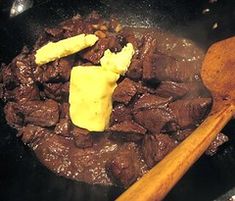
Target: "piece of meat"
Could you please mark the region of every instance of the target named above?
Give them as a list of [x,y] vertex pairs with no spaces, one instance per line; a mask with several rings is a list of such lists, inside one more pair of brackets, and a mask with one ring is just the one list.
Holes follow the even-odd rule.
[[70,37],[84,33],[86,24],[85,24],[83,19],[82,19],[80,15],[77,15],[67,20],[62,22],[61,24],[60,22],[60,26],[59,28],[63,31],[63,35],[65,39],[66,38]]
[[34,82],[33,70],[35,69],[34,59],[33,59],[32,55],[29,54],[29,50],[26,48],[24,48],[20,54],[13,60],[11,64],[15,74],[17,78],[21,84],[33,84]]
[[131,141],[136,142],[142,140],[146,132],[146,129],[141,126],[133,121],[123,121],[123,122],[116,124],[115,124],[108,129],[108,130],[111,134],[111,136],[112,138],[124,141]]
[[69,103],[65,102],[66,103],[62,103],[59,105],[60,111],[60,118],[64,118],[69,119]]
[[1,82],[0,84],[0,99],[3,99],[4,97],[4,86]]
[[21,136],[22,141],[26,144],[33,148],[36,148],[35,144],[36,145],[38,145],[40,140],[46,136],[52,135],[52,132],[48,129],[37,126],[31,124],[27,124],[29,125],[24,126],[19,132]]
[[29,101],[20,105],[20,110],[24,115],[24,122],[27,123],[32,124],[43,127],[48,127],[55,126],[59,120],[59,108],[58,103],[54,101],[49,99],[50,100],[42,101]]
[[211,98],[195,98],[197,99],[178,100],[174,102],[169,104],[169,107],[171,111],[172,111],[176,118],[176,121],[181,128],[182,129],[195,125],[201,121],[209,111],[211,106]]
[[71,69],[73,66],[74,61],[74,57],[72,56],[69,56],[61,58],[49,63],[36,68],[36,69],[34,72],[34,76],[37,81],[41,83],[54,82],[66,82],[69,80],[70,76]]
[[188,86],[184,83],[180,83],[169,81],[162,81],[159,86],[158,86],[156,90],[156,94],[162,97],[172,97],[174,100],[182,97],[186,95],[191,89],[187,87]]
[[61,118],[63,119],[60,119],[58,123],[56,125],[54,130],[57,135],[61,135],[67,137],[71,136],[70,131],[71,133],[71,128],[72,126],[70,120],[65,118]]
[[142,78],[143,68],[142,66],[143,64],[142,60],[138,59],[132,59],[132,60],[127,72],[126,71],[126,76],[131,79],[134,80],[138,81],[139,80]]
[[131,149],[128,149],[128,146],[125,146],[125,147],[118,151],[106,164],[106,170],[108,175],[111,179],[112,181],[118,185],[120,185],[126,187],[130,186],[137,178],[138,177],[137,160],[135,157],[135,155]]
[[177,145],[175,141],[170,137],[168,135],[162,134],[156,134],[154,135],[146,135],[143,141],[142,149],[143,153],[144,159],[149,168],[152,168],[155,164],[161,160]]
[[112,35],[109,36],[104,38],[99,39],[96,44],[92,47],[86,49],[80,52],[79,54],[82,58],[87,60],[94,64],[98,64],[99,63],[101,58],[104,54],[105,50],[109,49],[114,52],[117,52],[121,50],[122,48],[117,37],[118,36]]
[[5,117],[8,124],[9,125],[14,128],[19,128],[23,126],[24,122],[24,116],[22,112],[19,108],[19,105],[17,103],[13,102],[9,102],[5,105],[4,109]]
[[77,127],[75,127],[72,131],[71,133],[74,139],[74,141],[75,145],[79,148],[85,148],[92,147],[93,145],[93,140],[91,135],[92,135],[88,130]]
[[111,114],[110,121],[110,125],[112,125],[116,123],[120,123],[120,122],[132,120],[132,117],[130,108],[129,108],[122,104],[121,104],[114,106],[114,107]]
[[223,133],[219,133],[216,137],[212,142],[206,151],[206,154],[211,156],[215,154],[217,151],[219,147],[220,146],[229,140],[229,138],[225,135]]
[[[124,27],[121,32],[120,34],[123,39],[123,45],[127,43],[131,43],[137,51],[139,48],[138,49],[139,45],[139,41],[131,29],[130,31],[129,29]],[[138,52],[135,53],[139,54],[139,50]]]
[[59,82],[61,83],[46,83],[42,86],[44,86],[44,92],[47,98],[49,98],[59,102],[68,102],[69,90],[69,82],[63,83]]
[[2,82],[4,86],[7,90],[12,90],[19,85],[19,82],[13,71],[12,72],[11,64],[10,64],[7,66],[3,64],[2,63],[1,69],[2,67]]
[[118,84],[118,85],[115,89],[113,93],[112,98],[113,102],[125,103],[123,104],[127,105],[135,95],[137,91],[136,87],[134,82],[127,78],[125,78],[122,82]]
[[153,53],[156,49],[157,45],[157,41],[156,38],[154,38],[151,34],[147,34],[143,36],[143,45],[141,49],[141,59],[144,59],[149,56],[153,54]]
[[5,94],[5,100],[8,101],[15,101],[21,103],[23,103],[32,100],[40,100],[40,97],[39,90],[36,84],[34,83],[32,84],[22,84],[11,91],[10,90],[6,90],[4,96]]
[[171,98],[164,98],[153,95],[147,94],[143,94],[140,98],[134,105],[133,116],[135,121],[151,132],[154,133],[160,133],[161,129],[169,122],[174,121],[174,117],[170,110],[168,110],[166,106],[171,100]]
[[62,39],[63,39],[64,31],[65,30],[59,27],[54,27],[52,28],[45,28],[44,30],[46,33],[47,34],[53,39],[55,39],[52,41],[58,41]]
[[193,131],[193,130],[191,127],[190,129],[178,130],[172,134],[172,137],[179,142],[181,142],[189,136]]

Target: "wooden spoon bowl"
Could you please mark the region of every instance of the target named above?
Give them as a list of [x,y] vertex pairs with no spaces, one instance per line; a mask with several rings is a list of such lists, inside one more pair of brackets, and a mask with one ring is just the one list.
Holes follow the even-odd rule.
[[207,52],[201,70],[201,75],[205,86],[211,91],[213,98],[213,104],[212,109],[209,115],[203,123],[187,138],[161,161],[139,180],[135,183],[116,200],[121,201],[145,201],[162,200],[171,189],[192,165],[205,151],[218,134],[235,113],[235,37],[234,37],[218,42],[212,45]]

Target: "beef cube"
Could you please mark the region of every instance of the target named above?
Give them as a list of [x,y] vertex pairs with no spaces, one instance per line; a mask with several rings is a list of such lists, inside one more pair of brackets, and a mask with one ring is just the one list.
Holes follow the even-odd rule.
[[133,112],[134,120],[148,130],[153,133],[159,133],[166,123],[173,121],[174,121],[174,117],[171,112],[171,111],[167,110],[166,106],[171,100],[171,98],[164,98],[148,94],[145,94],[141,96],[139,100],[135,103]]
[[119,43],[119,41],[117,37],[113,35],[103,38],[101,38],[93,47],[89,48],[88,48],[80,53],[80,55],[82,58],[87,60],[94,64],[98,64],[99,63],[101,58],[104,54],[105,50],[109,49],[112,51],[116,52],[121,50],[122,48],[122,47]]
[[220,146],[229,140],[229,138],[225,135],[223,133],[219,133],[216,137],[212,142],[206,151],[206,154],[211,156],[215,154],[217,151],[219,147]]
[[172,97],[173,99],[177,99],[182,97],[186,95],[189,91],[189,89],[185,83],[180,83],[169,81],[162,81],[156,90],[156,94],[162,97]]
[[139,82],[135,82],[135,85],[137,89],[137,93],[138,95],[142,95],[146,93],[155,94],[155,89],[146,85],[145,84],[144,82],[140,81]]
[[4,86],[7,90],[12,90],[19,85],[19,82],[14,73],[12,70],[11,64],[10,64],[7,66],[6,67],[3,63],[1,67],[2,69],[2,82]]
[[66,102],[68,101],[69,91],[69,82],[65,82],[67,83],[46,83],[42,86],[44,86],[44,91],[46,96],[51,99],[61,102]]
[[69,119],[69,103],[65,102],[67,103],[63,103],[59,105],[60,109],[60,118],[64,118]]
[[128,147],[124,147],[124,148],[118,151],[106,164],[106,170],[108,175],[111,179],[112,181],[118,185],[120,185],[126,187],[130,186],[133,182],[135,182],[138,177],[138,172],[137,160],[135,157],[135,153],[134,155],[133,150],[128,149]]
[[143,94],[135,103],[134,106],[134,111],[148,109],[152,109],[161,107],[165,106],[171,102],[172,98],[164,98],[159,96],[153,95],[146,93],[147,94]]
[[137,81],[141,79],[142,77],[143,69],[143,65],[142,67],[143,63],[142,60],[138,59],[132,59],[132,60],[127,72],[126,71],[126,76],[129,78]]
[[24,116],[20,109],[19,110],[19,105],[17,103],[13,102],[9,102],[5,105],[4,109],[5,117],[7,122],[11,127],[18,128],[22,127],[24,122]]
[[47,33],[52,38],[57,41],[61,40],[63,37],[64,31],[65,30],[59,27],[57,28],[45,28],[46,35]]
[[29,101],[23,104],[21,104],[20,109],[21,111],[24,115],[24,119],[25,123],[30,123],[39,126],[44,127],[48,127],[55,126],[59,120],[59,110],[58,103],[52,100],[48,100],[44,101]]
[[64,119],[60,119],[60,120],[56,125],[55,130],[54,130],[57,135],[63,135],[61,136],[69,137],[70,135],[71,127],[71,123],[69,119],[62,118]]
[[35,72],[34,70],[34,75],[36,80],[41,83],[54,82],[65,82],[69,80],[70,76],[70,72],[74,62],[74,58],[73,56],[70,56],[62,58],[49,63],[36,68]]
[[138,124],[132,121],[125,121],[114,125],[107,130],[111,132],[111,136],[115,139],[119,139],[125,141],[131,141],[135,142],[140,140],[143,139],[144,136],[147,130]]
[[92,135],[88,130],[76,127],[71,131],[73,132],[71,132],[74,139],[75,145],[79,148],[85,148],[92,147],[93,145],[93,140],[91,135]]
[[157,44],[157,40],[150,34],[146,34],[145,36],[144,34],[143,41],[143,45],[141,51],[141,58],[145,58],[153,54],[153,53],[156,49]]
[[0,99],[3,99],[4,97],[4,88],[3,84],[0,83]]
[[182,129],[185,128],[192,126],[198,123],[203,119],[210,109],[211,103],[211,98],[195,98],[197,99],[179,100],[169,104],[169,107],[172,111],[176,118],[176,121]]
[[181,142],[189,136],[193,131],[193,129],[189,128],[191,129],[178,130],[172,134],[172,137],[178,141]]
[[9,100],[9,99],[17,102],[22,103],[33,100],[40,100],[40,97],[39,90],[36,84],[34,83],[32,84],[22,84],[18,87],[16,88],[12,91],[6,91],[6,99]]
[[123,37],[123,43],[121,44],[125,45],[127,43],[131,43],[134,47],[137,51],[138,50],[139,42],[132,30],[130,30],[126,27],[122,29],[121,34],[120,32],[122,39]]
[[144,159],[149,168],[152,168],[155,164],[161,160],[176,146],[176,142],[170,137],[167,135],[161,134],[157,134],[155,135],[146,135],[143,141],[142,149],[143,153]]
[[118,84],[118,85],[114,91],[112,98],[114,102],[116,102],[123,103],[127,105],[135,95],[137,91],[136,86],[135,88],[135,83],[127,78],[125,78],[122,82]]
[[29,125],[23,127],[19,132],[22,137],[22,141],[26,144],[29,144],[32,148],[33,146],[38,144],[40,140],[46,136],[47,136],[51,135],[51,131],[45,128],[44,128],[30,124],[27,124]]
[[84,33],[85,27],[86,25],[82,19],[80,15],[77,15],[72,18],[62,22],[60,25],[61,30],[63,30],[64,39],[65,38],[66,38],[70,37]]
[[120,123],[120,122],[132,120],[132,118],[130,108],[128,108],[124,105],[121,104],[119,105],[114,106],[114,107],[112,111],[110,121],[110,125],[112,125],[116,123]]

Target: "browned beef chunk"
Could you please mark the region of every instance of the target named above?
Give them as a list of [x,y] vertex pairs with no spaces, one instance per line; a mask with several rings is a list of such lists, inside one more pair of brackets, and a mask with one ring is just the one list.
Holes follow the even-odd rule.
[[208,112],[210,108],[211,104],[211,98],[195,98],[197,99],[179,100],[169,104],[169,107],[172,111],[176,118],[176,122],[178,123],[181,128],[186,128],[194,125],[200,122],[205,116]]
[[6,116],[5,117],[7,122],[11,127],[18,128],[22,127],[24,122],[24,118],[23,114],[19,108],[19,105],[16,103],[12,102],[8,102],[5,106],[4,108],[4,112]]
[[143,142],[142,148],[145,162],[150,168],[154,166],[155,164],[161,160],[176,146],[176,142],[170,137],[167,135],[161,134],[158,134],[154,135],[146,135]]
[[0,99],[3,99],[4,97],[4,87],[2,83],[0,83]]
[[111,136],[115,139],[120,139],[126,141],[138,141],[142,139],[143,139],[145,132],[146,134],[146,129],[141,126],[138,124],[132,121],[125,121],[117,124],[115,124],[107,130],[111,132]]
[[84,33],[86,24],[85,24],[80,15],[76,15],[76,16],[61,23],[60,26],[63,31],[64,38],[66,38],[74,36],[79,34]]
[[67,103],[63,103],[59,105],[60,109],[60,118],[65,118],[69,119],[69,103],[65,102]]
[[135,121],[153,133],[159,133],[166,123],[173,121],[174,121],[174,117],[171,112],[171,111],[167,110],[166,106],[171,100],[171,98],[164,98],[148,94],[143,94],[140,98],[135,104],[133,114]]
[[13,71],[12,72],[11,64],[10,64],[7,66],[4,65],[4,64],[1,66],[2,70],[2,80],[4,87],[8,90],[12,90],[19,85],[19,82],[15,75]]
[[112,125],[116,123],[119,123],[125,121],[132,120],[132,118],[130,108],[128,108],[124,105],[120,104],[121,105],[116,105],[113,109],[111,115],[110,121],[110,125]]
[[23,104],[21,104],[20,109],[21,111],[24,115],[24,122],[44,127],[48,127],[55,126],[56,124],[59,120],[59,110],[58,103],[52,100],[48,100],[44,101],[29,101]]
[[29,55],[29,50],[26,48],[24,48],[22,53],[15,58],[11,64],[11,65],[15,66],[12,68],[14,68],[15,74],[17,78],[21,84],[31,84],[34,82],[33,69],[35,68],[34,63],[32,58],[33,57]]
[[30,146],[34,147],[34,145],[38,144],[40,140],[46,136],[50,135],[51,133],[51,131],[45,128],[44,128],[30,124],[27,124],[29,125],[23,127],[20,131],[20,135],[23,137],[21,138],[24,143],[27,144],[32,145]]
[[191,129],[178,130],[174,133],[172,135],[173,138],[180,142],[187,138],[193,131],[193,129],[189,128]]
[[71,123],[69,119],[62,118],[64,119],[60,119],[58,123],[56,125],[55,130],[54,130],[57,135],[61,135],[67,137],[72,136],[70,135],[71,127]]
[[13,90],[12,91],[8,90],[5,91],[5,99],[8,101],[15,101],[21,103],[26,102],[30,100],[39,100],[40,98],[39,94],[39,90],[36,84],[32,83],[34,84],[22,84],[18,87],[17,87]]
[[177,99],[182,97],[186,95],[189,91],[189,89],[185,83],[180,83],[169,81],[162,81],[156,90],[156,94],[162,97],[173,97],[173,99]]
[[170,103],[172,99],[173,98],[164,98],[159,96],[153,95],[146,93],[147,94],[143,94],[134,105],[134,111],[148,109],[152,109],[162,107]]
[[68,81],[70,76],[70,72],[74,62],[74,60],[73,56],[68,56],[70,57],[65,57],[54,61],[36,68],[35,72],[34,70],[34,75],[36,80],[41,83],[48,82],[64,82]]
[[118,85],[114,91],[112,98],[114,102],[116,102],[123,103],[127,105],[136,93],[137,91],[135,84],[135,83],[127,78],[125,78],[122,82],[118,84]]
[[74,139],[75,145],[79,148],[85,148],[92,147],[93,145],[93,140],[91,135],[92,135],[88,130],[76,127],[71,131],[73,132],[71,132]]
[[135,153],[134,155],[133,150],[128,149],[127,145],[126,147],[125,147],[117,152],[106,164],[106,170],[108,174],[108,175],[113,181],[115,183],[122,186],[127,187],[131,185],[137,179],[138,175],[138,167],[136,163],[137,163],[137,159],[135,157]]
[[45,28],[45,32],[50,36],[51,36],[51,38],[57,41],[63,38],[64,30],[58,27],[53,27],[55,28]]
[[123,39],[123,44],[130,43],[131,43],[138,52],[134,53],[136,54],[140,54],[138,50],[139,45],[139,41],[135,36],[135,35],[132,30],[130,30],[127,28],[123,28],[122,32],[121,30],[121,35]]
[[132,59],[132,60],[127,72],[126,71],[126,76],[130,78],[131,79],[136,80],[140,80],[142,77],[143,70],[142,67],[142,60],[138,59]]
[[135,82],[135,83],[137,90],[137,94],[139,95],[143,95],[145,93],[155,94],[155,89],[146,85],[145,84],[144,82],[140,81],[139,82]]
[[149,56],[153,54],[153,53],[156,49],[157,44],[157,40],[150,34],[145,34],[147,35],[144,35],[143,39],[144,43],[143,41],[143,47],[141,49],[141,56],[142,60],[144,57],[144,59]]
[[219,133],[215,139],[210,145],[206,152],[207,155],[212,155],[210,156],[214,155],[217,151],[219,147],[220,146],[229,140],[229,138],[225,135],[223,133]]
[[110,50],[115,52],[120,51],[122,47],[119,43],[119,39],[116,36],[112,35],[104,38],[101,38],[93,47],[89,48],[88,48],[80,53],[80,55],[82,58],[87,60],[93,63],[94,64],[98,64],[105,51],[105,50],[110,49]]
[[69,82],[65,82],[67,83],[45,83],[44,86],[44,90],[45,94],[47,97],[57,101],[62,101],[66,102],[68,101],[69,91]]

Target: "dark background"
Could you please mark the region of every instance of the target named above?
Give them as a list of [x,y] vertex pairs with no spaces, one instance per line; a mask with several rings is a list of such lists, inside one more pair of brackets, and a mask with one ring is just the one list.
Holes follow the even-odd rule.
[[[205,50],[211,43],[230,36],[235,35],[235,0],[219,0],[211,4],[208,0],[188,1],[184,0],[157,0],[127,1],[123,0],[115,1],[107,0],[93,1],[89,0],[85,1],[76,0],[58,1],[53,0],[35,1],[34,8],[10,20],[8,16],[9,9],[12,1],[3,1],[0,5],[1,12],[0,17],[0,62],[9,62],[20,50],[25,45],[29,45],[33,43],[44,26],[54,26],[61,20],[71,17],[77,13],[86,14],[93,10],[99,10],[105,17],[115,13],[126,24],[140,26],[157,26],[194,40]],[[16,136],[16,132],[7,125],[5,121],[2,109],[4,104],[0,102],[0,200],[5,201],[74,201],[100,201],[113,200],[124,190],[116,187],[106,187],[98,185],[88,185],[84,183],[72,181],[55,175],[40,164],[34,155]],[[169,194],[166,199],[170,201],[186,200],[195,201],[227,200],[235,191],[231,190],[235,185],[235,122],[231,121],[226,127],[223,132],[229,136],[230,141],[221,147],[218,153],[214,157],[203,156],[190,170]],[[207,8],[211,11],[203,15],[202,11]],[[214,23],[218,23],[218,28],[212,29]],[[226,194],[223,197],[219,198],[222,194]]]

